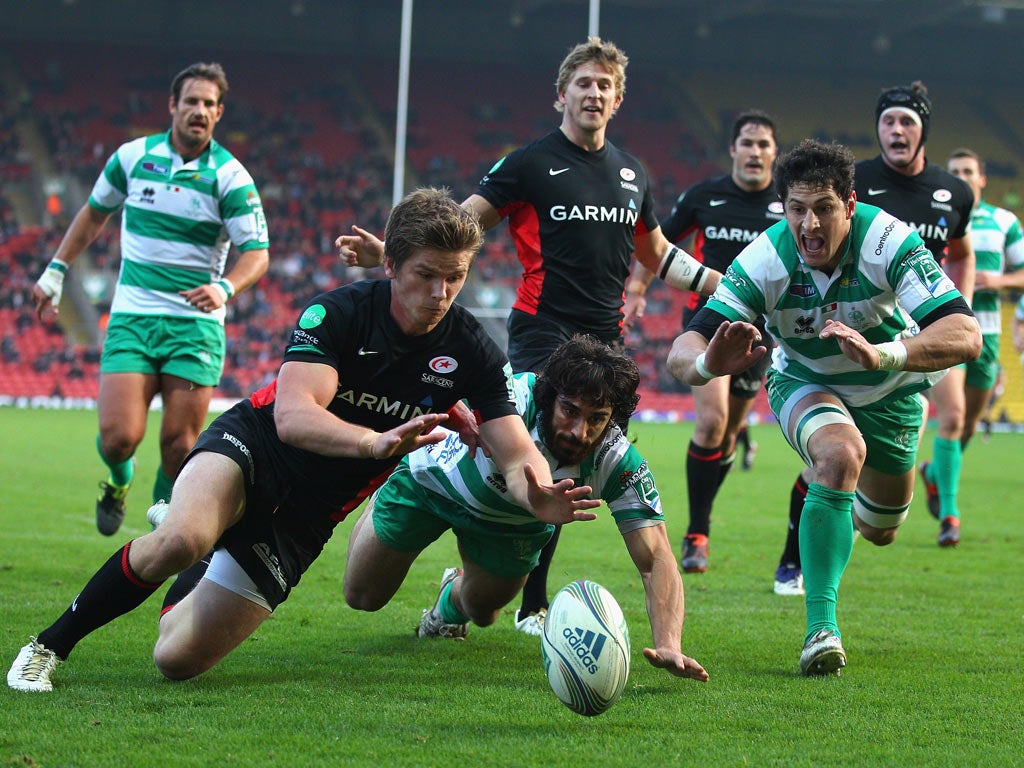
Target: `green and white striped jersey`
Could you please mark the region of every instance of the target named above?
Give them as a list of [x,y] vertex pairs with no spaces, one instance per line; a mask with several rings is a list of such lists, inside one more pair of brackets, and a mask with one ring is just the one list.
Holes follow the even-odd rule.
[[798,380],[827,386],[851,406],[859,407],[926,389],[943,375],[901,371],[869,371],[845,357],[835,339],[822,340],[818,337],[827,320],[839,321],[861,333],[871,343],[889,342],[914,329],[914,324],[960,294],[915,231],[895,217],[874,206],[857,203],[845,252],[832,275],[804,265],[786,221],[775,223],[737,256],[707,306],[732,320],[752,322],[757,316],[765,317],[766,327],[777,343],[771,367]]
[[253,180],[242,164],[214,140],[200,157],[187,162],[173,149],[168,132],[139,138],[120,146],[107,162],[90,195],[89,205],[107,214],[123,208],[121,231],[121,269],[111,308],[112,313],[124,313],[184,317],[224,322],[225,309],[205,314],[176,293],[221,279],[232,242],[241,251],[268,248],[269,240],[262,204]]
[[[982,200],[972,211],[970,223],[970,238],[976,254],[976,271],[992,272],[1000,275],[1007,271],[1013,271],[1024,266],[1024,234],[1017,216],[1008,210],[997,207]],[[975,289],[972,306],[981,327],[982,333],[996,335],[1001,332],[999,291]]]
[[[621,532],[625,532],[664,521],[659,494],[647,463],[614,423],[610,426],[603,440],[586,460],[579,465],[559,466],[542,441],[539,431],[538,414],[533,396],[534,373],[523,373],[514,375],[513,385],[517,409],[524,420],[537,447],[548,461],[554,480],[572,478],[577,485],[590,485],[594,490],[594,496],[606,502]],[[467,448],[456,433],[450,431],[445,441],[416,450],[403,459],[415,480],[426,488],[447,499],[481,520],[508,525],[519,525],[537,521],[531,513],[516,504],[508,492],[506,484],[494,461],[478,449],[475,458],[469,457]]]

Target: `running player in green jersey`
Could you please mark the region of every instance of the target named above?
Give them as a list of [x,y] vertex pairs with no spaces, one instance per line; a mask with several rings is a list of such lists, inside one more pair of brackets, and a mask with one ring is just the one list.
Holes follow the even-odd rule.
[[[228,82],[220,64],[196,62],[172,80],[169,99],[170,131],[129,141],[114,152],[32,292],[40,319],[56,317],[66,270],[98,236],[110,218],[121,209],[121,266],[100,363],[98,454],[110,470],[96,504],[97,526],[102,535],[114,535],[125,517],[125,498],[134,476],[133,455],[144,437],[149,406],[158,394],[162,399],[159,466],[152,501],[169,498],[173,477],[202,430],[213,392],[222,375],[225,350],[224,319],[228,300],[257,281],[266,272],[269,262],[267,227],[260,198],[252,178],[240,162],[211,137],[224,113]],[[237,247],[239,257],[225,275],[230,245]]]
[[[978,358],[982,333],[966,301],[941,269],[915,230],[877,207],[856,202],[853,155],[843,146],[806,140],[778,161],[775,178],[787,218],[770,228],[735,259],[711,299],[674,343],[667,362],[674,376],[693,386],[744,370],[764,355],[755,321],[761,317],[777,344],[767,381],[770,404],[788,442],[809,467],[810,481],[799,529],[806,594],[807,625],[799,667],[804,675],[837,674],[847,664],[836,614],[839,583],[852,552],[855,529],[876,546],[891,544],[906,516],[913,493],[918,434],[924,413],[919,395],[951,366]],[[916,336],[903,337],[914,322],[920,329]]]
[[[994,206],[982,199],[987,180],[984,161],[975,151],[968,148],[958,148],[951,153],[947,163],[947,170],[968,184],[974,195],[974,206],[970,221],[970,235],[976,256],[975,289],[972,306],[983,333],[983,350],[979,360],[967,363],[964,387],[966,409],[960,444],[963,451],[975,433],[989,403],[999,375],[999,346],[1001,331],[1000,288],[1024,288],[1024,234],[1017,216],[1008,210]],[[929,497],[929,511],[938,518],[945,512],[939,508],[937,495]],[[957,542],[942,537],[940,532],[939,543],[949,545]]]
[[[420,552],[449,529],[455,531],[463,566],[445,570],[436,604],[424,612],[416,631],[420,637],[465,638],[470,620],[481,627],[493,624],[503,607],[519,593],[554,529],[514,500],[495,461],[481,451],[472,451],[453,431],[444,440],[409,453],[374,496],[351,534],[344,585],[347,603],[360,610],[378,611],[394,596]],[[658,491],[647,463],[617,425],[629,419],[638,401],[639,369],[630,357],[590,336],[577,335],[555,348],[540,374],[518,373],[513,383],[517,409],[556,480],[572,479],[577,487],[592,487],[594,497],[605,501],[642,578],[654,645],[643,650],[648,662],[677,676],[707,681],[708,674],[698,662],[682,654],[680,645],[684,614],[683,586],[667,534]]]

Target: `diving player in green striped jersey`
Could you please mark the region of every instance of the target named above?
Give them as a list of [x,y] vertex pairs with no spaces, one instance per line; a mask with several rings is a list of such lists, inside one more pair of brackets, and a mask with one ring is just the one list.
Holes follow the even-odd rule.
[[[855,529],[876,546],[891,544],[909,509],[913,493],[918,432],[924,415],[920,393],[952,366],[977,358],[981,350],[981,331],[965,299],[941,269],[915,230],[877,207],[856,202],[853,155],[843,146],[806,140],[778,161],[775,178],[787,219],[769,228],[736,258],[709,302],[675,341],[667,362],[672,375],[693,386],[746,369],[764,354],[754,322],[760,317],[777,344],[767,378],[770,405],[789,443],[809,467],[810,481],[799,529],[808,618],[799,668],[804,675],[838,674],[847,662],[835,611],[840,580],[852,553]],[[914,322],[920,327],[918,335],[902,338]]]
[[[268,270],[269,243],[262,203],[252,178],[241,163],[211,137],[224,113],[228,82],[220,64],[196,62],[172,80],[169,102],[171,128],[165,133],[138,138],[119,147],[108,162],[32,292],[38,315],[44,320],[56,317],[66,270],[98,236],[110,218],[121,210],[121,265],[100,363],[98,454],[110,470],[96,505],[97,527],[103,535],[114,535],[125,517],[125,497],[135,475],[133,455],[144,436],[149,405],[158,394],[162,397],[161,456],[152,501],[169,498],[173,477],[202,430],[214,389],[222,375],[225,351],[224,319],[228,300],[257,281]],[[224,273],[231,244],[240,252],[229,272]]]
[[[514,500],[495,461],[481,450],[473,451],[452,431],[446,439],[408,454],[368,504],[350,536],[344,585],[347,604],[359,610],[378,611],[394,596],[420,552],[451,528],[458,541],[462,567],[446,569],[436,605],[424,612],[416,633],[422,637],[465,638],[470,620],[481,627],[493,624],[503,607],[519,593],[554,529]],[[557,346],[540,374],[517,373],[513,386],[517,409],[557,481],[572,478],[576,487],[591,486],[594,498],[604,499],[642,578],[654,644],[643,652],[649,663],[676,676],[706,681],[709,677],[701,665],[681,652],[684,602],[683,586],[667,534],[659,495],[650,467],[617,425],[629,419],[638,401],[639,369],[626,354],[590,336],[577,335]]]

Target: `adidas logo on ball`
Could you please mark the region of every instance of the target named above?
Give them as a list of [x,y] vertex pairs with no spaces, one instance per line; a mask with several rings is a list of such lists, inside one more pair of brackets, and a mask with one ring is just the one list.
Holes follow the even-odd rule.
[[596,662],[607,639],[607,635],[597,633],[577,627],[573,629],[567,627],[562,631],[568,645],[575,650],[577,656],[590,673],[596,673],[598,669]]

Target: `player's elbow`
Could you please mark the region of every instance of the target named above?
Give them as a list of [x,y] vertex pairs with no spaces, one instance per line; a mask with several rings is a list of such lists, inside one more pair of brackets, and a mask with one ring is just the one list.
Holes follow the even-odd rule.
[[978,360],[982,352],[983,346],[983,339],[979,324],[975,318],[971,317],[968,322],[965,337],[965,352],[967,356],[964,361],[965,362]]

